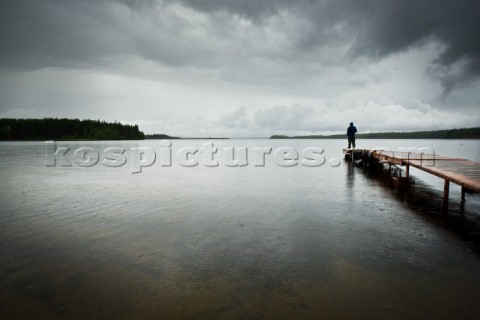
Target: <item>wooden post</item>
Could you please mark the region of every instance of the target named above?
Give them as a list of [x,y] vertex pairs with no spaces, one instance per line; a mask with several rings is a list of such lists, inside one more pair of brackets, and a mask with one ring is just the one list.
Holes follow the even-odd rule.
[[406,178],[409,178],[409,163],[407,163],[406,166]]
[[461,188],[461,201],[464,202],[465,200],[465,188],[463,185]]
[[444,204],[446,205],[448,204],[449,192],[449,181],[445,179],[444,186]]

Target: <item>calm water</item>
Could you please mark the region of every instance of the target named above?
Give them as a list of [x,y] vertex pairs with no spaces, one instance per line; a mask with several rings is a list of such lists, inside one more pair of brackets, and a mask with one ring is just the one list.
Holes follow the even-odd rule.
[[[391,189],[385,178],[371,176],[343,161],[338,167],[329,166],[330,158],[342,159],[343,140],[213,140],[217,148],[243,146],[251,150],[255,147],[291,147],[299,151],[307,147],[323,147],[327,163],[318,168],[277,166],[267,154],[265,167],[228,167],[222,164],[222,151],[219,167],[183,167],[175,163],[170,167],[160,166],[160,141],[122,142],[63,142],[56,145],[76,148],[87,146],[100,150],[114,146],[125,148],[148,146],[157,151],[157,163],[133,175],[128,150],[126,167],[112,168],[98,164],[92,167],[45,167],[45,144],[41,142],[0,142],[0,319],[121,318],[206,319],[296,319],[317,318],[340,319],[362,318],[369,319],[480,319],[480,196],[468,193],[466,204],[460,203],[460,189],[452,185],[448,213],[442,209],[443,180],[413,170],[414,182],[407,190]],[[426,146],[434,148],[436,153],[480,161],[480,141],[368,140],[358,142],[358,147],[379,147]],[[200,147],[204,140],[172,140],[174,153],[181,147]]]

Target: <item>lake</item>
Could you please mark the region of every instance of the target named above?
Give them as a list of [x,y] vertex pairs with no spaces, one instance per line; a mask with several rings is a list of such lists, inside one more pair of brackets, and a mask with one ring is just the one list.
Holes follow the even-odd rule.
[[[443,180],[411,168],[412,183],[408,189],[391,188],[386,176],[371,175],[343,160],[342,148],[346,147],[346,140],[297,140],[233,139],[229,140],[170,140],[170,146],[158,140],[82,142],[57,142],[54,149],[48,149],[45,142],[0,142],[0,149],[0,253],[0,319],[83,319],[87,318],[144,319],[306,319],[311,318],[344,319],[360,318],[371,319],[480,319],[480,195],[467,193],[466,203],[461,203],[460,188],[451,183],[449,210],[442,209]],[[480,140],[357,140],[357,147],[430,147],[436,154],[466,158],[480,163]],[[307,148],[323,150],[323,165],[312,167],[300,164]],[[247,151],[248,165],[235,166],[229,157],[231,149],[242,147]],[[286,166],[276,150],[298,151],[298,165]],[[213,160],[192,151],[212,144],[219,149]],[[104,164],[106,148],[117,148],[109,154],[110,164],[127,163],[117,167]],[[60,147],[71,148],[65,156],[52,154]],[[270,154],[258,152],[263,148],[272,148]],[[237,149],[234,156],[242,158],[242,151]],[[218,161],[218,166],[205,166],[213,161]]]

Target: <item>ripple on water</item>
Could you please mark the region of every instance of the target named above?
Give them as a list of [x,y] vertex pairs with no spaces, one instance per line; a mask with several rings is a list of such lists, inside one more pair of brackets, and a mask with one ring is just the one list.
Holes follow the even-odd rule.
[[[44,168],[42,159],[21,160],[22,150],[0,152],[3,159],[0,174],[2,178],[0,217],[0,272],[2,276],[0,304],[10,308],[0,308],[0,318],[158,318],[284,318],[355,318],[360,314],[367,318],[479,318],[477,298],[480,294],[480,278],[478,197],[469,197],[463,211],[458,200],[452,199],[449,213],[441,212],[441,201],[435,201],[442,190],[419,178],[409,190],[392,189],[379,178],[369,176],[345,163],[337,168],[284,168],[276,166],[261,168],[165,168],[152,165],[140,175],[132,175],[128,170],[108,170],[102,167],[86,168]],[[32,145],[28,152],[35,156],[44,145]],[[330,148],[341,149],[336,141]],[[246,141],[264,144],[269,141]]]

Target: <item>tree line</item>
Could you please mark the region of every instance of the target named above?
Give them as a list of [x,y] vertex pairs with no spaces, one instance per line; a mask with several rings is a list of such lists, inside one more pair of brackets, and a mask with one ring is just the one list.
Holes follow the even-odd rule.
[[[363,139],[480,139],[480,127],[473,128],[465,128],[444,130],[428,131],[404,132],[386,132],[374,133],[356,134],[356,138]],[[341,139],[346,138],[346,134],[337,134],[328,136],[318,135],[292,136],[280,135],[271,136],[270,139]]]
[[117,122],[109,122],[97,120],[85,120],[61,118],[27,119],[13,119],[5,118],[0,120],[0,140],[143,140],[145,137],[143,132],[139,130],[138,125],[128,125]]
[[181,139],[178,137],[170,136],[166,134],[146,134],[145,137],[145,139],[156,139],[160,140],[173,139]]

